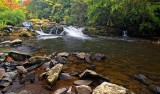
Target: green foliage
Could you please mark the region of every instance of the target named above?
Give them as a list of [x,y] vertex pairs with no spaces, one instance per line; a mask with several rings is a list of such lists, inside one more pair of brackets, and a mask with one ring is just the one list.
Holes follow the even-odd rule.
[[159,1],[151,0],[32,0],[32,2],[28,5],[27,10],[28,8],[28,18],[48,18],[53,21],[55,21],[59,19],[65,24],[88,25],[105,26],[112,27],[116,27],[116,28],[129,30],[130,28],[134,28],[138,30],[134,32],[151,32],[159,28],[160,18],[160,3]]
[[23,10],[15,9],[14,10],[10,9],[11,10],[6,10],[1,12],[0,17],[0,23],[3,24],[8,24],[15,25],[19,23],[25,19],[25,16]]

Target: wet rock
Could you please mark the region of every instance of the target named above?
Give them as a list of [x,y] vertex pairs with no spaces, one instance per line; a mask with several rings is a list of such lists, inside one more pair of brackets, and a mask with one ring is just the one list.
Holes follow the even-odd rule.
[[47,62],[51,60],[51,58],[44,56],[34,56],[30,58],[28,63],[32,64],[44,62]]
[[47,74],[47,72],[45,72],[39,75],[39,79],[43,79]]
[[104,54],[96,53],[95,55],[95,59],[98,61],[106,60],[105,59],[105,55]]
[[83,52],[79,53],[77,53],[76,56],[81,59],[85,59],[86,54]]
[[12,86],[10,86],[12,85],[8,86],[1,90],[3,91],[0,92],[4,93],[8,91]]
[[16,94],[35,94],[31,92],[32,91],[23,90],[20,92]]
[[56,55],[55,60],[59,62],[58,63],[64,64],[66,59],[65,57],[57,56]]
[[59,78],[61,79],[59,80],[67,80],[72,79],[71,76],[67,73],[61,73]]
[[151,85],[150,84],[149,89],[156,94],[160,94],[160,87],[159,87],[155,85]]
[[160,94],[160,87],[157,87],[153,89],[156,94]]
[[69,87],[69,88],[66,93],[67,94],[76,94],[75,90],[73,86]]
[[76,86],[76,91],[77,89],[78,94],[91,94],[92,90],[91,87],[84,85],[79,85],[81,86]]
[[90,63],[91,62],[90,57],[91,56],[88,52],[87,54],[86,52],[85,57],[86,62]]
[[47,76],[48,74],[47,80],[50,85],[53,85],[55,83],[59,76],[63,67],[63,65],[62,64],[58,64],[56,65],[48,71]]
[[10,82],[5,80],[1,80],[0,83],[1,88],[2,87],[6,87],[10,85],[12,83]]
[[52,87],[50,85],[46,85],[43,87],[47,90],[52,90]]
[[144,75],[140,74],[135,74],[134,77],[135,79],[142,83],[146,85],[150,85],[153,81],[149,79]]
[[22,80],[19,82],[24,83],[26,81],[31,81],[29,82],[34,83],[35,79],[35,71],[31,71],[31,72],[24,76]]
[[10,42],[11,47],[12,46],[20,46],[22,44],[22,40],[18,39],[16,39]]
[[17,51],[21,53],[26,53],[27,55],[31,55],[32,54],[39,49],[37,48],[39,47],[34,46],[36,45],[26,44],[22,44],[22,45],[14,48],[14,49],[12,50]]
[[17,70],[20,74],[26,74],[27,72],[27,70],[22,66],[16,66]]
[[94,65],[90,65],[86,68],[90,70],[95,70],[96,68],[96,66]]
[[54,62],[50,61],[49,66],[49,68],[53,68],[51,67],[55,66]]
[[62,53],[58,53],[57,56],[66,57],[70,56],[69,55],[69,53],[65,52],[60,52]]
[[94,71],[90,70],[85,70],[84,72],[79,75],[79,77],[83,79],[87,79],[99,81],[104,81],[109,82],[109,78],[105,77],[103,77],[103,76],[98,74]]
[[0,62],[5,60],[5,54],[4,53],[0,53]]
[[1,42],[0,45],[2,47],[10,46],[11,41],[9,40],[7,41]]
[[69,75],[74,76],[79,76],[78,73],[72,70],[70,72],[69,70]]
[[7,75],[11,77],[11,79],[15,79],[17,75],[17,72],[15,71],[11,72],[6,72],[5,75]]
[[18,61],[22,61],[27,59],[31,57],[32,56],[28,53],[18,51],[14,50],[9,50],[11,51],[7,51],[8,54],[13,60]]
[[50,59],[54,59],[57,53],[58,52],[53,52],[50,57],[52,58]]
[[53,93],[56,94],[64,94],[67,90],[67,88],[62,88],[57,90]]
[[4,75],[2,80],[0,80],[0,86],[5,87],[9,86],[12,82],[12,80],[10,76],[11,75],[9,75],[5,73],[5,75]]
[[[37,68],[43,64],[45,62],[39,62],[37,63],[36,63],[28,68],[26,68],[27,71],[31,71]],[[28,65],[28,64],[27,63],[27,65]]]
[[5,70],[1,68],[0,69],[0,80],[2,80],[2,79],[5,74]]
[[121,86],[118,86],[118,85],[106,82],[103,82],[102,84],[98,86],[94,89],[92,94],[133,94],[135,93],[131,92],[127,89]]
[[90,80],[78,80],[73,82],[75,83],[73,84],[80,85],[89,85],[93,82]]

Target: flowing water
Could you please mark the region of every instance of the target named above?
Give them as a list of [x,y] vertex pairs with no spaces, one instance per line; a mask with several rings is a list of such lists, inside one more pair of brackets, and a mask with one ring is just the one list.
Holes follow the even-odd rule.
[[[98,53],[102,53],[106,55],[108,59],[108,62],[97,63],[93,63],[96,65],[96,72],[102,75],[109,77],[111,80],[111,82],[116,84],[121,85],[138,94],[152,94],[152,92],[150,91],[148,86],[144,85],[138,81],[133,78],[134,73],[135,74],[141,74],[145,75],[155,82],[153,84],[160,87],[160,45],[141,41],[136,39],[122,38],[114,38],[98,37],[86,38],[88,39],[67,36],[63,36],[51,39],[47,39],[47,35],[44,41],[44,39],[31,39],[27,41],[26,42],[34,44],[41,49],[35,54],[39,55],[45,54],[47,55],[51,54],[53,52],[58,52],[62,51],[71,52],[79,52]],[[58,88],[63,84],[64,86],[64,83],[57,82],[59,83]],[[75,65],[81,67],[76,67],[79,68],[83,68],[82,66],[86,66],[84,65]],[[67,31],[69,28],[65,30]]]

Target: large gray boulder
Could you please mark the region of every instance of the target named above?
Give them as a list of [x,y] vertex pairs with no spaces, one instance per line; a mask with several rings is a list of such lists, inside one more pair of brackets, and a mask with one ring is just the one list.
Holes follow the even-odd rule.
[[47,74],[48,76],[47,75],[47,80],[50,85],[53,85],[57,80],[62,70],[63,66],[63,64],[58,64],[56,65],[49,70]]
[[131,92],[127,89],[121,86],[114,84],[106,82],[103,82],[102,84],[98,86],[94,89],[92,94],[133,94],[135,93]]
[[109,78],[107,77],[101,76],[103,75],[98,74],[94,71],[90,70],[86,70],[78,76],[83,79],[88,79],[98,81],[104,81],[109,82]]

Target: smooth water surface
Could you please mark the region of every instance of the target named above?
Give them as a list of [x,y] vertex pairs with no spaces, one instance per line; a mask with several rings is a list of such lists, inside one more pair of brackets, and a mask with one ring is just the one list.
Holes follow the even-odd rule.
[[133,77],[134,74],[141,74],[146,75],[146,76],[151,78],[157,86],[160,86],[160,45],[144,42],[140,42],[133,40],[120,39],[120,40],[112,38],[108,39],[109,38],[98,38],[98,37],[90,39],[79,39],[65,36],[66,37],[54,38],[56,39],[40,40],[31,41],[35,43],[39,48],[40,46],[40,53],[50,54],[53,52],[58,52],[62,51],[71,52],[79,52],[98,53],[102,53],[106,55],[109,59],[109,61],[107,64],[106,62],[102,64],[97,64],[98,68],[96,71],[101,74],[105,76],[108,76],[111,80],[111,82],[121,85],[139,94],[146,94],[151,93],[147,87],[136,80]]

